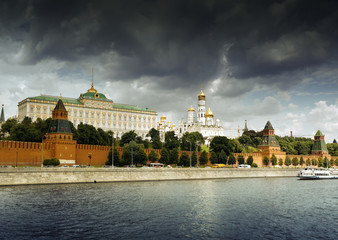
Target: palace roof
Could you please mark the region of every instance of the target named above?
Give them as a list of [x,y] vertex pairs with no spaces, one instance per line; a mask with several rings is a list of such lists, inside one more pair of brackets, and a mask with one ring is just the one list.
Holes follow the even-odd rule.
[[[134,111],[155,112],[153,109],[143,108],[137,107],[139,106],[125,104],[115,103],[113,105],[113,109],[130,110]],[[39,95],[41,96],[31,97],[26,98],[30,100],[46,101],[51,102],[56,104],[58,101],[60,97],[56,96],[44,95]],[[65,105],[69,104],[73,104],[84,105],[79,99],[64,97],[62,97],[62,101]],[[89,92],[85,93],[88,94]],[[111,101],[113,100],[108,100]]]

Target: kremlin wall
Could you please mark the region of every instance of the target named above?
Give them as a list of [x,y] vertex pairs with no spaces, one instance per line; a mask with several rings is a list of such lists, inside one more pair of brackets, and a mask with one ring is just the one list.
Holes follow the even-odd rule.
[[[41,166],[43,160],[54,157],[60,160],[61,165],[75,165],[103,166],[107,160],[108,154],[111,148],[110,146],[101,146],[77,144],[76,140],[73,140],[73,135],[68,120],[68,113],[61,99],[59,99],[52,113],[52,119],[45,139],[43,139],[43,143],[4,141],[0,141],[0,165],[25,166]],[[269,159],[273,154],[278,159],[283,159],[283,163],[286,157],[286,153],[281,151],[280,147],[274,133],[274,130],[270,122],[268,121],[263,131],[263,136],[261,144],[258,148],[258,152],[252,153],[236,153],[233,155],[237,158],[241,154],[246,160],[250,155],[259,168],[263,166],[263,159],[266,155]],[[304,160],[309,159],[327,158],[331,160],[331,155],[329,155],[326,147],[323,134],[319,131],[315,134],[312,154],[303,156]],[[122,148],[117,147],[116,149],[122,157]],[[299,160],[301,156],[295,155],[288,155],[292,159],[296,156]],[[147,156],[151,150],[145,149]],[[162,150],[155,150],[159,155]],[[183,152],[182,150],[179,154]]]

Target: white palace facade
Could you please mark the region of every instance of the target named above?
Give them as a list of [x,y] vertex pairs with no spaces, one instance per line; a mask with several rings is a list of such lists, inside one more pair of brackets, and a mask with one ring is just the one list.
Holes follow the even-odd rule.
[[[121,137],[126,132],[133,130],[141,137],[145,138],[150,129],[157,127],[156,118],[157,120],[157,113],[153,109],[141,108],[135,105],[131,105],[115,103],[111,100],[106,98],[104,94],[100,93],[94,88],[92,83],[91,88],[86,93],[80,94],[79,98],[72,98],[62,97],[62,100],[68,112],[68,117],[75,127],[82,122],[82,123],[92,125],[97,128],[101,128],[106,131],[109,130],[113,131],[116,137]],[[44,95],[39,95],[41,96],[27,98],[18,103],[18,120],[21,121],[27,116],[31,118],[33,122],[38,118],[44,119],[51,118],[53,109],[60,97]]]

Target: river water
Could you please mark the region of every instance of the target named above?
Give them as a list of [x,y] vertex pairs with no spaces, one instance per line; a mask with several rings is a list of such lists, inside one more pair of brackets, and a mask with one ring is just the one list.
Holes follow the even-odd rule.
[[338,180],[302,181],[295,178],[248,178],[241,179],[137,182],[77,184],[43,185],[0,187],[0,239],[308,239],[338,239]]

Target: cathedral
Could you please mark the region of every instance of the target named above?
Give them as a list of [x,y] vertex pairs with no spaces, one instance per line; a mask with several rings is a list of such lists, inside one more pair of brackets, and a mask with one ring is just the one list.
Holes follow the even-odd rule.
[[181,120],[175,132],[178,137],[182,137],[185,132],[200,132],[203,136],[205,140],[205,144],[209,144],[214,136],[224,136],[224,130],[220,123],[219,119],[214,120],[214,115],[209,106],[208,110],[206,110],[206,97],[201,88],[200,94],[199,92],[198,97],[198,107],[197,114],[192,106],[187,110],[187,121]]
[[[84,93],[81,93],[78,98],[72,98],[62,97],[62,100],[68,111],[68,119],[76,126],[81,123],[92,125],[97,128],[101,128],[106,131],[110,130],[114,132],[115,137],[121,137],[126,132],[133,130],[144,139],[151,128],[156,128],[156,122],[157,114],[154,110],[133,105],[116,103],[106,97],[103,93],[99,93],[94,87],[92,82],[91,88]],[[31,118],[34,122],[37,118],[46,119],[52,116],[52,112],[60,97],[57,96],[41,95],[34,97],[29,97],[23,100],[18,103],[19,121],[21,121],[27,116]]]

